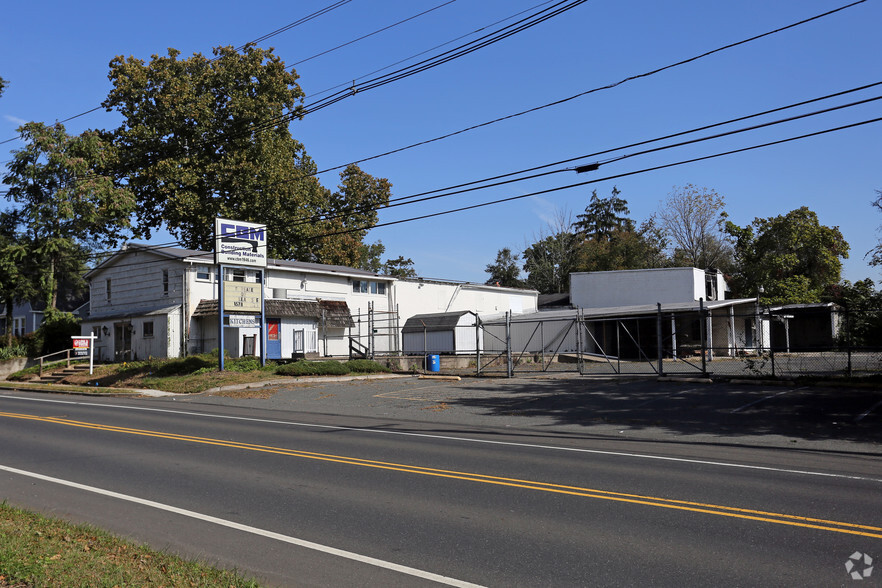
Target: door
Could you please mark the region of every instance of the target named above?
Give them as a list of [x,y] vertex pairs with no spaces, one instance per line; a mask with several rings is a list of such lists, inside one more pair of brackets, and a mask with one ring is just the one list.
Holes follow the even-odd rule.
[[114,348],[116,361],[132,361],[132,327],[130,323],[118,323],[114,325]]
[[280,319],[276,318],[277,319],[267,319],[267,359],[281,359]]
[[304,330],[301,329],[293,331],[294,340],[293,343],[293,350],[295,355],[305,354],[304,337]]

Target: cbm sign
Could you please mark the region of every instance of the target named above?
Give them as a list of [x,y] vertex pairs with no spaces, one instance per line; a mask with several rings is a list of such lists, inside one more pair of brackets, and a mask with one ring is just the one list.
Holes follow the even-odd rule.
[[215,264],[254,266],[267,267],[267,234],[266,225],[216,218],[215,223]]

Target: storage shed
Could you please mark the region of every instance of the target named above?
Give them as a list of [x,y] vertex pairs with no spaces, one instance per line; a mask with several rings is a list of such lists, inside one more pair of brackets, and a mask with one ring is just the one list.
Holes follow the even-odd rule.
[[482,345],[482,333],[476,331],[474,313],[467,311],[452,312],[414,315],[407,320],[402,328],[403,342],[403,350],[405,354],[419,355],[428,353],[433,354],[439,354],[476,353],[476,343]]

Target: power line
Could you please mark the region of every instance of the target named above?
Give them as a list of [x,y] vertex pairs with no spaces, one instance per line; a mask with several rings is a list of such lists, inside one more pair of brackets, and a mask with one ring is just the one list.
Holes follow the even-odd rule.
[[[344,168],[349,165],[362,163],[456,136],[468,132],[565,103],[596,92],[611,89],[634,80],[648,77],[667,70],[694,62],[719,52],[745,44],[831,15],[865,2],[866,0],[857,1],[788,25],[732,43],[725,45],[698,55],[645,72],[629,76],[619,81],[590,89],[568,97],[461,129],[433,138],[340,165],[320,170],[316,175]],[[306,113],[312,112],[307,107]]]
[[296,66],[316,58],[330,53],[337,50],[385,31],[429,13],[455,2],[457,0],[448,0],[448,1],[433,7],[429,9],[376,30],[372,32],[334,47],[293,63],[287,68],[292,69]]
[[405,223],[474,209],[497,204],[509,202],[533,196],[538,196],[568,189],[621,178],[711,159],[758,149],[857,127],[882,121],[882,117],[881,117],[779,140],[700,157],[675,162],[590,180],[506,198],[404,219],[344,230],[321,234],[312,238],[319,238],[369,230],[375,228]]
[[[297,20],[247,43],[239,46],[234,49],[240,51],[250,45],[258,43],[312,20],[352,1],[353,0],[338,0],[338,1],[311,14]],[[61,123],[67,122],[104,108],[99,106],[56,122]],[[14,137],[6,140],[0,141],[0,145],[8,143],[19,139],[19,137]],[[214,58],[209,61],[214,61],[219,58]]]

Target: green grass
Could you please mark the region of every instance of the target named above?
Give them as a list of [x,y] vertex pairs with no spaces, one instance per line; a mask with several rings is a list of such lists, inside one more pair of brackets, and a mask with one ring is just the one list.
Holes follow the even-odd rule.
[[184,559],[121,539],[89,526],[73,525],[10,506],[0,502],[0,586],[27,587],[33,586],[52,587],[86,586],[103,587],[179,586],[208,587],[258,587],[257,583],[230,571],[217,569],[199,562]]

